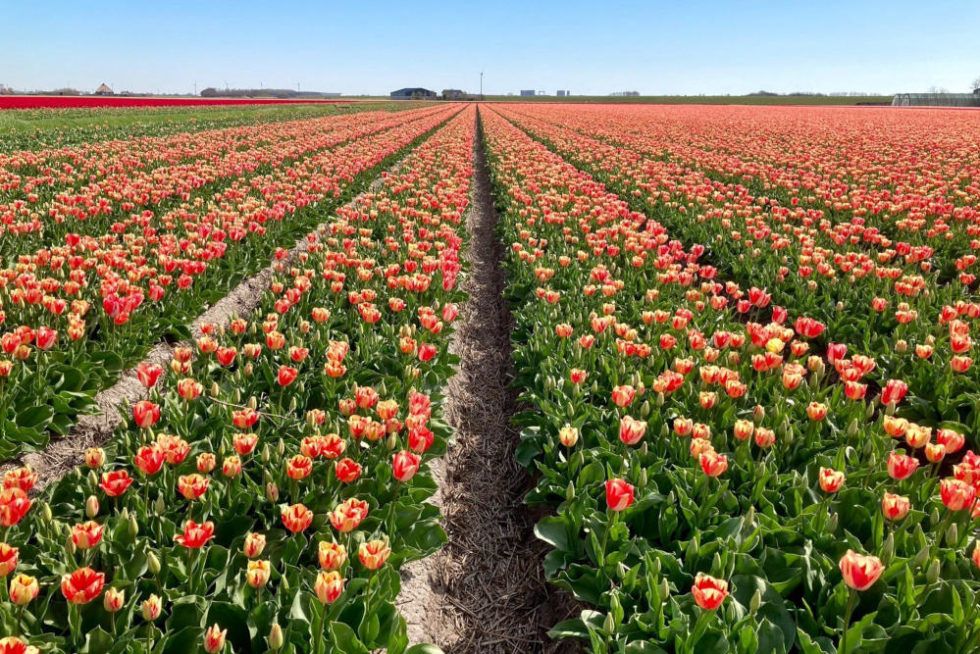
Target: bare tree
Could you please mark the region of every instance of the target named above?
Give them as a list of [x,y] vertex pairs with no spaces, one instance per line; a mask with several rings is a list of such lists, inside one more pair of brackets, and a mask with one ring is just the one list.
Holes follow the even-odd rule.
[[975,91],[980,90],[980,76],[978,76],[973,82],[971,86],[971,89]]

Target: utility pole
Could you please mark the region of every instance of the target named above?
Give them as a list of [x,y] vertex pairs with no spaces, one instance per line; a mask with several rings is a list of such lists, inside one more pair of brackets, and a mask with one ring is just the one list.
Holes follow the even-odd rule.
[[484,73],[482,70],[480,73],[480,96],[481,102],[484,98],[483,93],[483,79]]

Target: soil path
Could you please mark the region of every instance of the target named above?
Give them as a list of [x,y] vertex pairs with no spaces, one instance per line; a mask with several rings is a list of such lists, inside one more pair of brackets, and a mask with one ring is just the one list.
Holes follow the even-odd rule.
[[451,654],[499,654],[577,651],[551,642],[546,633],[549,628],[569,615],[569,600],[557,598],[543,576],[542,559],[548,548],[533,536],[534,519],[524,507],[523,497],[533,483],[513,457],[518,435],[509,422],[516,409],[516,392],[509,386],[513,376],[510,339],[512,320],[502,294],[506,280],[501,262],[506,252],[496,233],[497,216],[492,199],[481,128],[474,151],[475,175],[468,221],[471,238],[468,249],[469,274],[463,286],[470,296],[462,311],[450,349],[461,358],[460,368],[447,387],[447,417],[456,433],[446,457],[434,467],[440,490],[433,500],[441,506],[450,542],[438,554],[403,568],[403,591],[398,606],[409,623],[410,642],[433,642]]

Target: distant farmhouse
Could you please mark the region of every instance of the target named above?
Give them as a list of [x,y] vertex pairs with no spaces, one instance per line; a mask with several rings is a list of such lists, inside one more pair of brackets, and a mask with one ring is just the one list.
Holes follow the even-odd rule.
[[569,90],[558,90],[556,94],[558,98],[559,97],[567,97],[571,96],[571,94]]
[[109,96],[114,95],[113,91],[107,84],[103,83],[95,90],[94,95],[101,96]]
[[536,95],[536,91],[534,90],[521,90],[520,92],[520,96],[525,97],[532,97]]
[[959,107],[980,107],[980,87],[971,93],[901,93],[894,96],[891,106],[936,106]]
[[442,92],[442,98],[446,100],[464,100],[469,99],[469,94],[462,90],[458,89],[444,89]]
[[431,99],[435,99],[439,96],[433,91],[419,87],[409,87],[393,91],[390,95],[391,100],[408,100]]

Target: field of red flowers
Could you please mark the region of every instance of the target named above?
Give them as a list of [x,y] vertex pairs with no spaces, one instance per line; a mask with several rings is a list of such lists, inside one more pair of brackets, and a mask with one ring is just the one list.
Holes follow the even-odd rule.
[[154,97],[106,96],[56,96],[4,95],[0,98],[0,110],[9,109],[58,109],[112,107],[125,108],[162,107],[227,106],[314,103],[332,104],[348,102],[351,100],[338,100],[308,99],[298,100],[267,98],[241,98]]
[[[459,359],[448,350],[463,303],[474,152],[486,152],[504,255],[519,436],[514,455],[534,478],[525,499],[538,519],[534,534],[550,548],[542,563],[548,579],[578,604],[577,617],[547,627],[595,653],[730,652],[979,652],[980,380],[972,356],[972,326],[980,316],[975,252],[980,246],[980,113],[881,109],[484,104],[374,111],[0,153],[0,460],[69,443],[97,394],[128,373],[140,398],[120,406],[123,424],[83,452],[66,475],[9,464],[0,493],[0,652],[438,652],[434,645],[410,644],[399,602],[401,565],[435,553],[446,542],[431,461],[453,468],[445,394]],[[271,261],[255,308],[189,329],[193,319]],[[160,341],[173,345],[166,362],[139,361]]]

